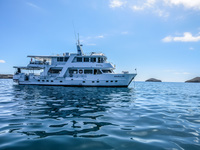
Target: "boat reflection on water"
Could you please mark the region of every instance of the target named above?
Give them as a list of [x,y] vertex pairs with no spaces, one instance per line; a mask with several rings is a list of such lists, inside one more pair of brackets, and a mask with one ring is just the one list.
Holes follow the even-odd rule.
[[[24,134],[34,138],[43,138],[48,136],[61,135],[69,135],[75,137],[98,137],[107,136],[106,132],[101,131],[101,128],[105,126],[119,126],[116,124],[111,122],[110,117],[110,110],[113,103],[117,103],[118,99],[120,99],[120,103],[131,101],[133,101],[132,95],[133,93],[132,88],[117,88],[73,87],[42,86],[18,85],[14,85],[13,88],[15,95],[13,99],[18,102],[18,106],[15,108],[13,116],[20,118],[21,121],[18,121],[19,126],[15,129],[10,131]],[[124,95],[125,99],[121,99],[120,95]]]

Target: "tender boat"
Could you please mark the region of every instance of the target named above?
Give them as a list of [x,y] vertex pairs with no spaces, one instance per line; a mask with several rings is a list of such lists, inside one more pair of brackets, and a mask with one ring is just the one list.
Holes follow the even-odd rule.
[[[107,61],[107,57],[102,53],[97,53],[93,52],[89,55],[85,55],[82,50],[82,46],[78,39],[77,46],[77,53],[64,53],[63,55],[49,56],[36,56],[34,55],[26,56],[31,58],[30,63],[25,67],[15,66],[13,67],[17,69],[12,79],[20,85],[40,85],[63,86],[81,86],[102,87],[128,87],[131,82],[135,77],[138,73],[129,73],[128,71],[124,71],[121,73],[114,73],[115,66]],[[35,73],[39,71],[39,75]]]

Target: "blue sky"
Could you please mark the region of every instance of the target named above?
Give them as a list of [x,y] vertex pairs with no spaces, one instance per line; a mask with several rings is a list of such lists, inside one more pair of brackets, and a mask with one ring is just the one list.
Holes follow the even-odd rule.
[[136,67],[138,74],[135,81],[143,81],[149,78],[154,77],[167,82],[182,82],[186,80],[200,75],[200,10],[200,0],[41,0],[0,0],[0,73],[14,73],[13,65],[25,66],[30,61],[27,55],[44,55],[61,54],[64,52],[76,52],[73,24],[74,24],[76,32],[80,34],[80,38],[83,45],[84,52],[88,53],[93,51],[106,53],[109,61],[116,65],[116,72],[120,72],[127,69],[130,72],[134,72]]

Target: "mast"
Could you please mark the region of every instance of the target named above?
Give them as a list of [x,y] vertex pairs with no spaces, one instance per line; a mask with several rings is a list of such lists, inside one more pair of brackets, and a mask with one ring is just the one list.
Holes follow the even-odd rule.
[[77,54],[79,55],[83,55],[82,46],[84,45],[80,44],[79,38],[79,34],[78,33],[78,37],[77,50]]

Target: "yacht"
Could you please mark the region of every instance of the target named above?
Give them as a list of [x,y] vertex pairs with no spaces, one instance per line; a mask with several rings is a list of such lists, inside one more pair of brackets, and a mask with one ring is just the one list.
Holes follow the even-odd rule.
[[82,52],[82,46],[78,39],[77,46],[77,53],[65,53],[61,55],[43,56],[38,56],[32,55],[26,56],[30,58],[30,62],[26,67],[18,66],[13,67],[17,69],[13,77],[13,81],[20,85],[39,85],[62,86],[81,86],[102,87],[128,87],[131,82],[135,77],[138,73],[129,73],[128,71],[124,71],[121,73],[114,73],[115,67],[113,64],[107,61],[107,57],[102,53],[97,53],[93,52],[87,55]]

